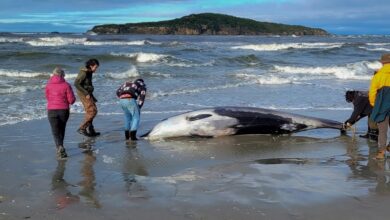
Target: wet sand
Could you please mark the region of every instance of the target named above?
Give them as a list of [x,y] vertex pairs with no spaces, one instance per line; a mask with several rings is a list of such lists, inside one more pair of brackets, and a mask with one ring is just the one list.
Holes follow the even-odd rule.
[[[75,132],[83,115],[73,113],[68,123],[65,145],[69,156],[68,160],[58,162],[55,158],[55,150],[47,119],[19,123],[0,127],[0,219],[187,219],[387,219],[389,214],[387,207],[390,201],[390,181],[389,162],[380,162],[370,159],[376,153],[376,143],[356,137],[350,132],[345,136],[341,136],[338,131],[323,129],[299,133],[289,136],[247,135],[209,139],[187,138],[154,142],[143,140],[129,144],[124,141],[122,129],[122,115],[98,116],[95,127],[103,133],[99,138],[85,138]],[[165,115],[144,115],[140,134],[145,132]],[[341,121],[350,112],[339,112],[331,116]],[[365,122],[360,122],[357,127],[360,133],[365,131]],[[323,112],[313,112],[314,116],[327,114]],[[91,152],[79,147],[92,147]]]

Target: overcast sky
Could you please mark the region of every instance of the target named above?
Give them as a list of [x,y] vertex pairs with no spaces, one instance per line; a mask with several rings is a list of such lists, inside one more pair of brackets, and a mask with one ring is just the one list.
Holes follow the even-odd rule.
[[178,18],[189,14],[209,12],[220,13],[262,21],[309,26],[321,28],[333,34],[385,34],[390,35],[390,0],[378,0],[374,1],[362,0],[0,0],[0,32],[50,32],[54,31],[65,32],[85,32],[95,25],[111,23],[130,23],[148,21],[157,21]]

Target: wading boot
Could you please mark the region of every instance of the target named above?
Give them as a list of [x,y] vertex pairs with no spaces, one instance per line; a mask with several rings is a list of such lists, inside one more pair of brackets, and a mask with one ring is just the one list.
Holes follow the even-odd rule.
[[136,131],[130,131],[130,136],[131,140],[138,140],[136,136],[136,132],[138,131],[134,130]]
[[125,140],[129,140],[130,136],[130,134],[129,130],[125,130]]
[[93,137],[101,135],[100,134],[100,132],[96,132],[94,129],[94,127],[92,124],[88,127],[89,135]]
[[57,148],[57,159],[59,160],[63,160],[67,158],[68,157],[64,147],[61,145],[60,144]]
[[90,137],[90,134],[86,131],[88,130],[79,128],[77,131],[78,133],[83,135],[87,137]]
[[379,130],[375,129],[371,129],[368,134],[369,135],[369,139],[374,141],[378,141]]

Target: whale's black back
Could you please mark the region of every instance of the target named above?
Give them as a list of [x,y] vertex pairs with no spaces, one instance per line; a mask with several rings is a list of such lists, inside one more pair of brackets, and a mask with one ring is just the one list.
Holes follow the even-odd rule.
[[[224,116],[236,118],[238,120],[238,124],[233,127],[237,130],[235,134],[284,134],[289,133],[307,128],[307,125],[301,124],[293,124],[292,118],[285,117],[269,112],[266,109],[264,112],[260,111],[252,111],[255,109],[249,108],[247,112],[245,109],[231,108],[221,107],[214,110],[217,114]],[[282,125],[293,125],[295,130],[281,129]]]

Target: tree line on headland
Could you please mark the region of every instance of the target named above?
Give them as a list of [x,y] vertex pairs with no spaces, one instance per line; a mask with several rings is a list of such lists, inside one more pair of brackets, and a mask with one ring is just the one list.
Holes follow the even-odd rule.
[[94,26],[89,32],[92,32],[98,34],[143,34],[166,35],[295,35],[299,36],[306,35],[312,35],[325,36],[330,34],[326,31],[318,28],[313,28],[297,25],[290,25],[266,22],[261,22],[250,19],[236,17],[228,15],[211,13],[204,13],[200,14],[193,14],[176,19],[156,22],[128,23],[126,24],[107,24]]

